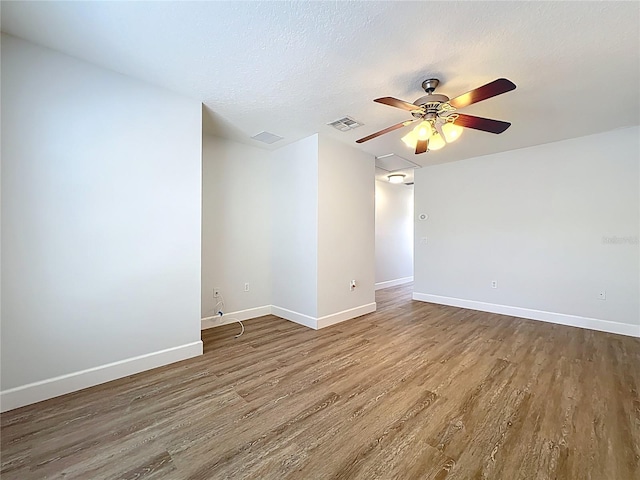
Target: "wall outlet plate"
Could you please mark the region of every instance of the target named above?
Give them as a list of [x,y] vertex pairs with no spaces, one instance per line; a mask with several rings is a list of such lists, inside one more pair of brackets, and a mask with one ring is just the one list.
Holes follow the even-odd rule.
[[492,281],[491,282],[491,287],[495,289],[497,288],[497,282],[498,281],[494,280]]
[[216,287],[216,288],[213,289],[213,294],[214,298],[216,298],[220,296],[220,289]]
[[606,291],[602,290],[603,291],[598,292],[598,299],[602,300],[606,300]]

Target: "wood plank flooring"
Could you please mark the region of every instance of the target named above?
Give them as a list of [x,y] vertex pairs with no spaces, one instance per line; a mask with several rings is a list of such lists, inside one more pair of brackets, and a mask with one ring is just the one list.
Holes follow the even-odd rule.
[[246,333],[237,340],[238,324],[203,331],[205,355],[2,414],[1,419],[1,479],[286,479],[554,479],[631,480],[640,478],[640,339],[412,301],[410,285],[377,291],[378,312],[317,331],[271,316],[246,321]]

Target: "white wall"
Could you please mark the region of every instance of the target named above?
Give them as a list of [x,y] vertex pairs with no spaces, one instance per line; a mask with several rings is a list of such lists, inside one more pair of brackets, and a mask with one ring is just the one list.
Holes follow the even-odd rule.
[[272,305],[313,318],[317,317],[318,307],[317,285],[318,279],[318,135],[313,135],[272,152],[272,172],[271,176],[272,194],[272,232],[271,236],[272,254]]
[[[415,176],[415,214],[429,214],[427,221],[416,220],[415,286],[413,298],[446,303],[454,299],[476,302],[465,306],[481,309],[495,309],[495,305],[519,307],[524,310],[501,310],[506,313],[640,336],[639,272],[639,127],[633,127],[606,133],[420,169]],[[428,245],[420,245],[416,239],[428,237]],[[600,290],[606,290],[606,300],[597,299]],[[491,289],[491,280],[498,280],[498,289]],[[616,243],[606,243],[611,236],[621,239]]]
[[201,103],[5,35],[2,39],[2,387],[3,410],[202,352],[200,325]]
[[[211,136],[203,136],[203,161],[202,260],[202,317],[214,316],[213,288],[220,288],[225,302],[225,314],[263,306],[271,304],[271,175],[270,152],[262,149]],[[249,292],[244,291],[244,283],[249,283]]]
[[[204,194],[203,261],[207,264],[203,269],[203,305],[208,305],[211,289],[216,286],[238,292],[227,297],[227,310],[254,309],[255,316],[272,313],[314,328],[321,328],[374,310],[374,159],[369,155],[318,135],[314,135],[270,152],[261,151],[221,139],[204,139]],[[258,278],[258,283],[270,285],[254,302],[243,300],[251,298],[239,290],[248,278]],[[353,292],[349,289],[350,279],[356,279],[358,286]],[[231,182],[228,186],[216,187],[220,180]],[[212,314],[203,306],[203,315]],[[271,234],[264,239],[266,229]]]
[[413,185],[393,184],[387,181],[377,180],[375,184],[375,280],[377,288],[405,283],[413,279],[413,256],[414,212]]
[[[374,192],[375,174],[374,157],[358,150],[321,135],[319,145],[318,229],[319,233],[318,250],[318,316],[322,317],[352,309],[369,305],[369,312],[375,309],[375,299],[374,284],[375,280],[374,251],[375,240],[374,219]],[[357,286],[352,292],[349,287],[351,279],[356,279]]]

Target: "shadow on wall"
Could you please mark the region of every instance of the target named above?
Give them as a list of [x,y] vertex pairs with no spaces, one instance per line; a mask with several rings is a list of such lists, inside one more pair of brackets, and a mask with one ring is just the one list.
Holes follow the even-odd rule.
[[203,103],[202,106],[202,128],[203,134],[211,135],[229,139],[241,142],[246,142],[248,136],[237,127],[226,119],[214,111],[209,107]]

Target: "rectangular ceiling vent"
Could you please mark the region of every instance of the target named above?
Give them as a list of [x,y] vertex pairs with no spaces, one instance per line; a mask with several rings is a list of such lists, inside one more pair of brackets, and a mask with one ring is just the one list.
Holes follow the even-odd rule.
[[388,172],[399,171],[399,170],[420,168],[421,166],[401,156],[392,153],[388,154],[375,157],[375,163],[376,167],[380,168]]
[[358,122],[352,118],[348,116],[342,118],[332,122],[326,124],[344,132],[354,129],[363,125],[363,124]]
[[251,137],[252,139],[260,141],[267,144],[272,144],[283,139],[284,138],[269,132],[264,131],[260,133]]

